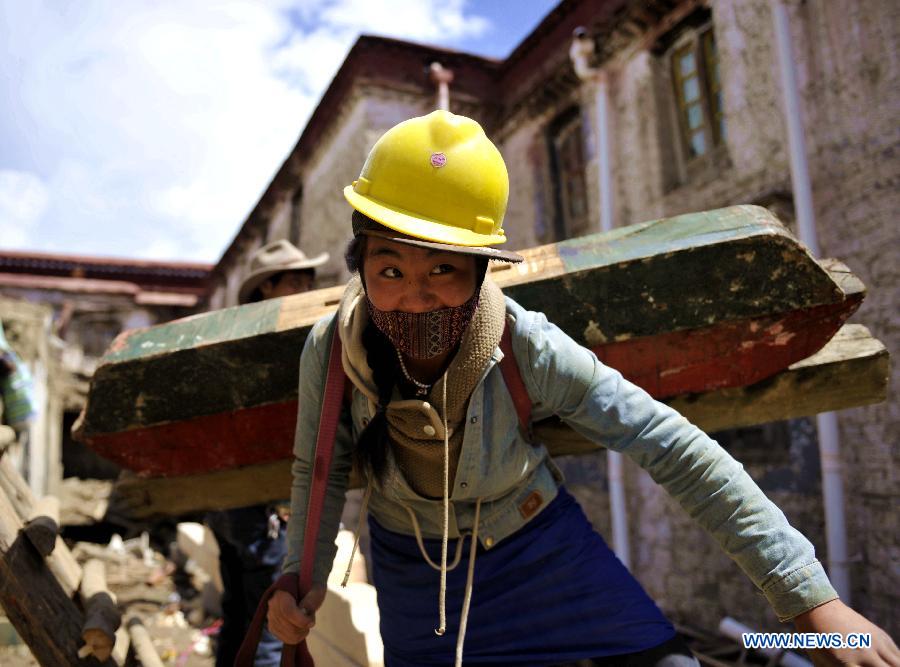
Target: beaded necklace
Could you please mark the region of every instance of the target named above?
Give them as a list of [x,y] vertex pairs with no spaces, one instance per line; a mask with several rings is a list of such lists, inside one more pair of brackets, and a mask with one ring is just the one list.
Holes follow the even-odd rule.
[[397,356],[402,373],[407,380],[416,387],[416,396],[427,396],[430,391],[433,384],[427,384],[419,381],[412,377],[405,365],[401,352],[397,350]]

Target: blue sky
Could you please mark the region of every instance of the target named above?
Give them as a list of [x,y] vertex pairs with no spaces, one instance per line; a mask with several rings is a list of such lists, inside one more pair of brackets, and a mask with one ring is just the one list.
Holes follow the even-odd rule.
[[215,263],[296,141],[319,98],[359,33],[371,33],[435,44],[495,57],[505,57],[557,3],[551,0],[137,0],[0,0],[0,249]]

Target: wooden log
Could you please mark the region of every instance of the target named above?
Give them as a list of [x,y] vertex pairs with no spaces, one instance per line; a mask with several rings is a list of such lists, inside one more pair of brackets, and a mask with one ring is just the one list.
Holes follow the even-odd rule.
[[59,535],[59,510],[60,506],[59,499],[51,495],[38,499],[32,507],[24,529],[25,534],[42,556],[46,557],[50,555],[54,549]]
[[[815,260],[767,210],[758,207],[741,206],[641,224],[524,251],[525,263],[497,267],[491,274],[505,292],[527,308],[542,311],[572,337],[659,398],[753,384],[820,349],[863,300],[862,286],[846,291],[833,276],[835,269]],[[275,461],[290,456],[296,412],[296,367],[302,345],[313,322],[335,309],[343,288],[337,287],[200,315],[118,336],[94,374],[87,404],[74,433],[98,453],[131,470],[151,476],[179,476]]]
[[0,455],[17,440],[15,431],[9,426],[0,424]]
[[130,641],[136,655],[142,667],[164,667],[164,664],[158,654],[153,644],[149,633],[139,618],[135,617],[130,617],[126,624],[127,629],[130,637]]
[[102,663],[112,654],[116,639],[116,632],[121,625],[121,613],[112,594],[107,588],[105,563],[98,559],[90,559],[84,564],[80,595],[85,611],[85,619],[83,624],[82,635],[85,645],[80,652],[83,658],[91,654]]
[[[81,641],[81,626],[84,616],[22,532],[22,523],[5,491],[0,490],[0,590],[0,604],[19,635],[28,646],[37,662],[44,667],[58,667],[62,665],[76,665],[80,663],[78,652]],[[102,664],[113,665],[113,661],[109,660]]]
[[[25,481],[7,456],[0,455],[0,488],[3,492],[12,506],[19,522],[24,522],[31,514],[36,501],[33,494]],[[60,536],[57,536],[52,553],[47,556],[46,563],[48,567],[59,582],[68,597],[72,597],[78,589],[81,577],[81,568]]]
[[15,467],[10,457],[0,454],[0,487],[5,493],[9,501],[13,506],[19,520],[23,522],[27,520],[31,513],[35,500],[34,496],[27,483]]
[[[691,421],[708,432],[811,415],[821,410],[837,410],[880,402],[886,399],[889,370],[889,356],[884,346],[870,335],[863,325],[844,326],[820,352],[791,366],[773,377],[746,388],[721,390],[671,399],[667,402]],[[129,512],[140,518],[158,515],[178,516],[204,510],[229,508],[274,501],[288,496],[291,482],[290,459],[225,471],[165,478],[143,478],[132,476],[117,482],[116,494]],[[556,420],[536,424],[535,433],[540,440],[552,443],[556,455],[587,453],[596,450],[597,446]]]
[[130,647],[130,636],[127,630],[124,626],[120,626],[115,633],[116,639],[111,658],[117,665],[125,665]]

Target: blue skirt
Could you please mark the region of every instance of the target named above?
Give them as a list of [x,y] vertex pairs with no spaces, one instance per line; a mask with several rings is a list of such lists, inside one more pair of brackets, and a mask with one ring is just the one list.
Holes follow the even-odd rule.
[[[546,666],[579,659],[632,653],[659,645],[676,635],[673,627],[596,532],[573,497],[562,487],[557,497],[534,519],[490,550],[478,546],[463,658],[465,667],[484,665]],[[463,561],[447,576],[447,633],[437,637],[439,582],[440,574],[424,561],[414,537],[386,530],[370,517],[372,565],[377,594],[386,667],[416,667],[453,665],[466,579],[469,545],[465,543]],[[440,539],[426,539],[425,547],[434,562],[440,563]],[[449,556],[455,555],[455,540],[451,540]]]

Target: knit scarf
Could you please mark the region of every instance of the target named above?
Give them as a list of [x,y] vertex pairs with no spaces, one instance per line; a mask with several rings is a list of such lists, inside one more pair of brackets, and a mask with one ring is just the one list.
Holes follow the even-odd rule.
[[[397,391],[387,409],[388,432],[395,460],[411,488],[423,497],[440,498],[443,492],[443,447],[444,429],[441,409],[443,382],[447,383],[447,418],[450,452],[450,485],[452,489],[462,443],[468,402],[501,338],[505,322],[505,300],[499,288],[487,276],[482,284],[477,308],[469,326],[462,337],[459,348],[443,377],[432,388],[424,402],[418,399],[402,399]],[[339,307],[338,331],[343,345],[342,362],[344,370],[350,380],[369,400],[371,414],[377,401],[378,394],[362,341],[362,334],[369,318],[365,296],[359,278],[354,276],[348,284]]]

